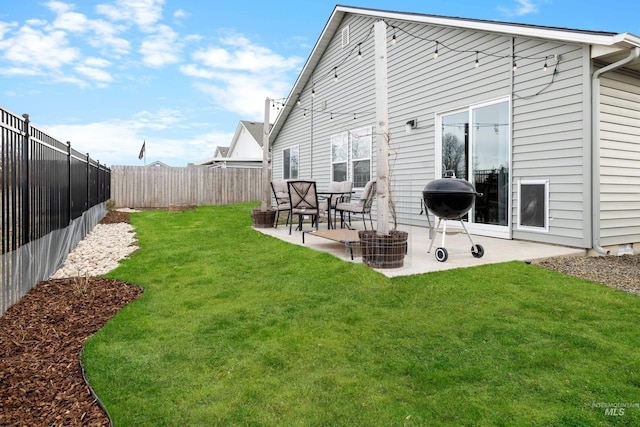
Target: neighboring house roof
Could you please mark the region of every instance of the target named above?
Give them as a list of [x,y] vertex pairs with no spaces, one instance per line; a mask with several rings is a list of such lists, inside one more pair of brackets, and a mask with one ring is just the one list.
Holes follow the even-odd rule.
[[242,124],[258,143],[262,148],[263,144],[263,132],[264,124],[263,122],[259,122],[241,121],[240,123]]
[[[345,14],[354,14],[388,20],[401,20],[405,21],[504,34],[522,37],[537,38],[557,41],[565,43],[577,43],[590,45],[592,59],[597,59],[607,63],[612,63],[627,57],[629,48],[640,47],[640,37],[629,33],[621,33],[581,30],[484,20],[390,11],[344,6],[337,5],[334,9],[317,42],[292,89],[280,113],[272,127],[270,134],[271,141],[275,139],[293,108],[283,108],[294,104],[312,76],[326,49],[340,27]],[[628,68],[640,71],[640,63],[635,63]]]
[[227,154],[225,157],[229,158],[240,157],[252,157],[255,155],[256,158],[262,159],[263,133],[264,124],[262,122],[240,121],[238,124]]
[[218,146],[215,151],[214,156],[214,158],[221,158],[227,157],[228,152],[230,148],[231,147],[222,147]]
[[197,166],[222,167],[232,167],[255,168],[262,167],[263,155],[262,149],[264,124],[262,122],[240,121],[237,127],[229,147],[218,147],[213,158],[202,161],[195,164]]
[[159,161],[155,161],[145,166],[148,167],[170,167],[169,165],[163,162]]

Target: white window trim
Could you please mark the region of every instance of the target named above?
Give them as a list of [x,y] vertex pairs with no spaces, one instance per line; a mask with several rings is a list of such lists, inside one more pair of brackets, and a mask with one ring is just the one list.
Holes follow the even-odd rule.
[[[369,158],[359,158],[354,160],[356,161],[369,160],[369,179],[372,179],[373,173],[373,131],[371,125],[336,134],[330,136],[329,156],[330,174],[330,179],[333,180],[333,166],[334,164],[332,156],[333,144],[333,138],[338,137],[343,137],[347,132],[347,180],[353,182],[353,164],[352,147],[353,135],[356,134],[360,137],[365,136],[369,136]],[[354,189],[363,189],[364,187],[354,187]]]
[[[299,179],[300,159],[300,154],[299,145],[297,145],[288,147],[282,149],[282,178],[285,179]],[[294,150],[297,152],[298,164],[298,176],[294,177],[291,176],[291,162],[289,162],[289,177],[285,178],[285,163],[284,161],[285,151],[290,150]],[[291,154],[290,157],[291,159]]]
[[[442,116],[464,112],[469,112],[469,120],[471,120],[471,113],[473,109],[479,108],[503,102],[508,102],[510,112],[512,112],[513,106],[511,97],[499,97],[487,101],[463,106],[453,109],[436,112],[434,122],[436,123],[434,152],[435,156],[434,169],[434,179],[441,179],[442,161]],[[513,217],[510,207],[509,212],[507,225],[501,226],[473,223],[466,226],[473,232],[485,236],[510,239],[513,226]],[[512,189],[513,171],[513,153],[512,155],[513,143],[512,136],[513,117],[511,117],[507,133],[510,135],[509,151],[508,156],[511,162],[510,169],[508,188]],[[531,230],[541,231],[541,229],[530,227]],[[510,193],[509,200],[512,196],[512,193]]]
[[[434,151],[435,155],[435,161],[434,178],[437,179],[442,178],[441,174],[442,164],[442,143],[437,141],[442,141],[442,117],[453,114],[464,112],[468,112],[470,123],[472,110],[504,102],[508,102],[510,112],[512,109],[512,102],[510,97],[500,97],[484,102],[469,105],[455,109],[435,113],[435,119],[436,127],[435,131],[436,142]],[[513,141],[510,142],[508,159],[512,159],[512,149]],[[509,126],[507,131],[510,136],[511,134],[512,118],[510,120]],[[511,176],[510,178],[510,186],[511,184]]]
[[[349,132],[340,132],[342,133],[335,134],[330,137],[330,180],[334,181],[333,172],[334,165],[346,163],[346,167],[347,181],[349,178],[349,173],[350,157],[349,153],[350,147],[350,143]],[[338,162],[334,162],[333,158],[333,154],[334,140],[337,140],[338,138],[341,142],[346,141],[346,160]]]
[[[549,214],[549,179],[518,179],[517,184],[517,226],[518,230],[545,233],[549,233],[549,223],[550,219]],[[545,189],[544,190],[544,227],[529,226],[521,224],[521,219],[522,185],[544,185]]]

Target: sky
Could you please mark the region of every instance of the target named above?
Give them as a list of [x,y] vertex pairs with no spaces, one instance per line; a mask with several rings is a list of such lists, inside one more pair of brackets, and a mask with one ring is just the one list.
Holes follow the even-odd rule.
[[[33,125],[106,165],[140,165],[160,161],[172,166],[183,166],[212,158],[217,146],[229,146],[240,120],[263,122],[265,98],[280,99],[288,95],[336,5],[328,0],[55,0],[0,0],[0,106],[18,115],[28,114]],[[446,0],[344,0],[341,5],[367,8],[610,32],[640,34],[640,0]],[[138,158],[143,142],[147,154],[142,160]]]

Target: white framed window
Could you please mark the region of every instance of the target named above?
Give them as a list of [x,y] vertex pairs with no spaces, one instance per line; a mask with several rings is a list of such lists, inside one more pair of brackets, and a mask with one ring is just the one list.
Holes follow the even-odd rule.
[[348,146],[349,136],[348,132],[344,132],[331,137],[331,171],[332,181],[340,182],[347,180],[348,172]]
[[372,164],[371,160],[372,146],[372,127],[364,127],[335,135],[331,137],[331,181],[353,181],[353,188],[363,188],[371,178],[371,168]]
[[282,159],[283,169],[282,175],[283,179],[298,179],[299,163],[299,146],[289,147],[290,148],[283,149]]
[[518,207],[517,211],[518,217],[517,223],[519,229],[525,230],[545,232],[549,232],[549,180],[518,180]]

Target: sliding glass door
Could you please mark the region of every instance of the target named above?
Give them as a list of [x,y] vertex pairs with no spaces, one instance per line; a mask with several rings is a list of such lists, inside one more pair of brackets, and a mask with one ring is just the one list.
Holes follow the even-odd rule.
[[510,123],[509,102],[505,100],[471,107],[455,112],[439,115],[440,133],[438,137],[439,169],[438,177],[453,176],[470,181],[482,195],[477,197],[475,206],[466,218],[469,223],[480,225],[476,229],[492,230],[501,234],[508,233],[510,193],[509,189],[510,161]]

